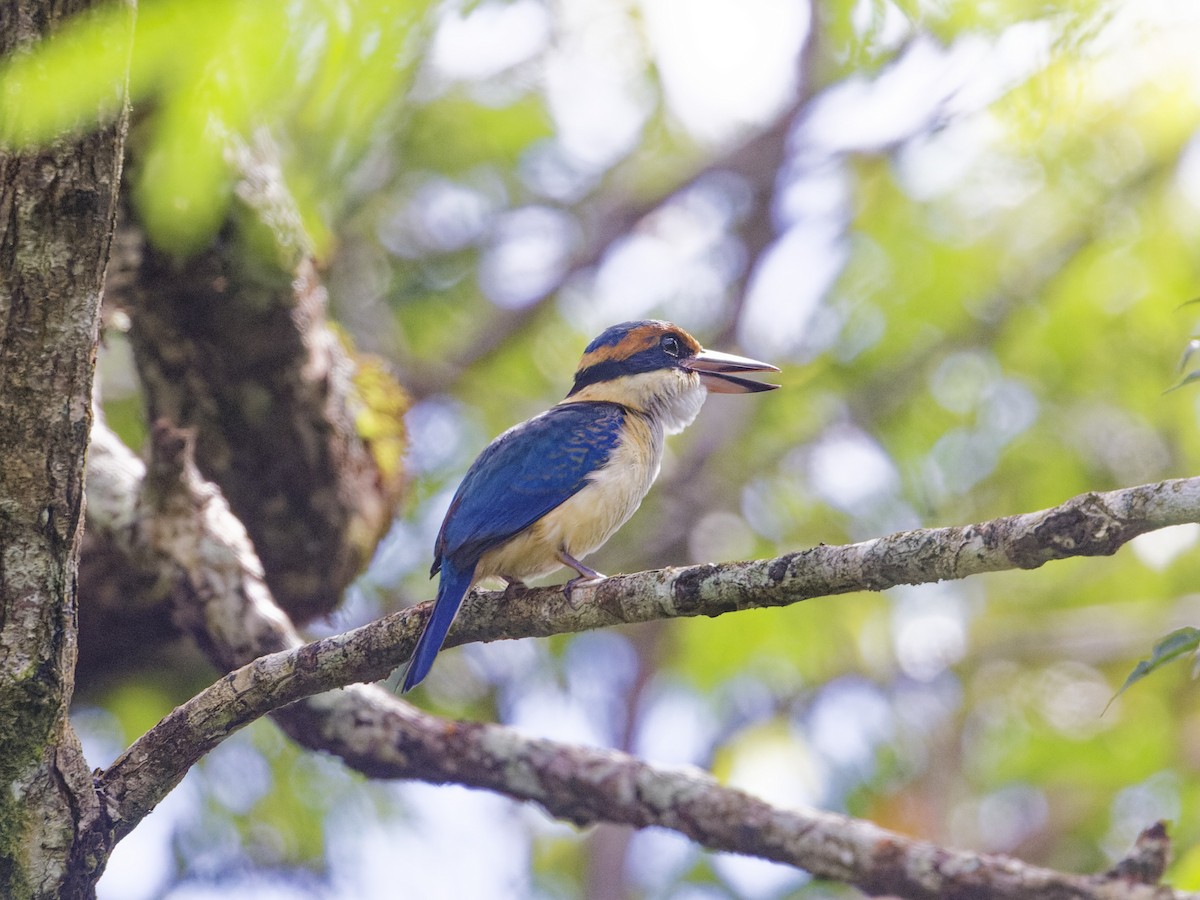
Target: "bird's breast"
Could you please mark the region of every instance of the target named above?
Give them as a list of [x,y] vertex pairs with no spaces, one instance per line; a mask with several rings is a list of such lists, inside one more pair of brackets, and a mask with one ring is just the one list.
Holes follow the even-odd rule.
[[525,530],[481,557],[477,572],[479,577],[501,575],[521,579],[539,577],[561,567],[556,555],[561,548],[576,559],[581,559],[602,546],[635,512],[658,474],[661,463],[663,444],[662,430],[641,415],[631,414],[626,417],[621,437],[606,463],[590,475],[584,487]]

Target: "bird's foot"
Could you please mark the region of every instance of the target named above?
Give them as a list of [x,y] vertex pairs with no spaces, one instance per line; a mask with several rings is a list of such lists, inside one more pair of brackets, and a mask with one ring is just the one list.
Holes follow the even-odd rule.
[[592,576],[581,575],[571,579],[563,585],[562,591],[569,605],[574,609],[577,605],[572,595],[573,591],[578,587],[595,585],[601,583],[608,577],[600,573],[596,573]]
[[564,550],[559,550],[558,559],[566,566],[575,570],[579,575],[565,583],[562,588],[564,596],[573,609],[576,605],[571,594],[577,587],[597,584],[605,580],[607,576],[587,566],[574,558]]

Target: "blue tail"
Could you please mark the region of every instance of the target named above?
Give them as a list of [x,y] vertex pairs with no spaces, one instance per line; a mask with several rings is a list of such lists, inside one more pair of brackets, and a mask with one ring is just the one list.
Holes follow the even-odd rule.
[[401,691],[407,692],[425,678],[442,646],[451,624],[474,577],[474,563],[466,570],[458,568],[450,559],[443,559],[437,596],[433,611],[415,647]]

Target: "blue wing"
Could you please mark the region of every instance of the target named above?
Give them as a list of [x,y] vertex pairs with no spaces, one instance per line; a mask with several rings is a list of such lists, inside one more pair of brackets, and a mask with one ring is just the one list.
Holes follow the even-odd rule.
[[485,449],[466,474],[450,506],[436,544],[432,574],[438,572],[444,559],[453,559],[460,568],[475,565],[483,554],[522,531],[584,487],[588,475],[604,465],[619,442],[626,409],[614,403],[588,402],[560,405],[502,434]]

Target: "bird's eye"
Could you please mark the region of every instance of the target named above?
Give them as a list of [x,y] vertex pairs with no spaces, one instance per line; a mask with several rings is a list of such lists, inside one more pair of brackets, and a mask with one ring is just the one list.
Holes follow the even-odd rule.
[[679,339],[673,335],[666,335],[660,340],[660,345],[667,354],[672,357],[679,357],[681,350],[681,345]]

